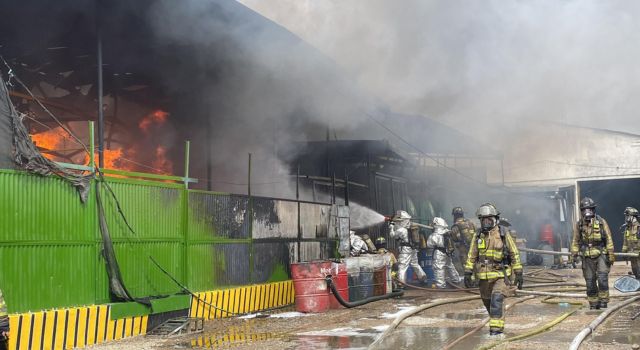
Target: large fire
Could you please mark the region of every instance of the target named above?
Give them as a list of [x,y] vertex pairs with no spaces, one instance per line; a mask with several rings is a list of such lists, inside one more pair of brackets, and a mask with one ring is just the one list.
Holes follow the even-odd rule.
[[[159,145],[151,152],[142,150],[144,142],[149,140],[138,140],[125,148],[119,147],[104,150],[104,168],[131,171],[152,172],[162,174],[171,174],[173,169],[173,162],[168,158],[167,149],[163,145]],[[84,149],[59,126],[49,130],[31,135],[32,140],[46,158],[55,161],[89,164],[89,155],[84,152],[76,152]],[[169,114],[161,110],[155,110],[144,117],[138,124],[139,129],[147,136],[152,125],[159,126],[164,124]],[[96,164],[98,160],[97,151],[94,157]],[[74,152],[78,154],[72,156],[68,156]]]

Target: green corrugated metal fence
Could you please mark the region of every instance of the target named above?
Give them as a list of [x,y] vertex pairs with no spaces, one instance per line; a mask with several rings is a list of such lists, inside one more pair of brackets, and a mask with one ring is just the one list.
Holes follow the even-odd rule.
[[[221,287],[287,279],[290,240],[297,236],[295,218],[291,203],[261,198],[255,203],[246,196],[188,190],[181,184],[110,177],[108,181],[133,232],[126,225],[110,192],[102,185],[102,196],[108,225],[125,285],[133,297],[161,296],[179,293],[181,289],[149,260],[150,255],[174,277],[193,291],[206,291]],[[63,180],[52,177],[41,177],[15,170],[0,170],[0,233],[0,287],[4,292],[9,311],[13,313],[63,307],[105,303],[109,302],[108,282],[104,260],[101,255],[102,242],[99,230],[94,185],[86,204],[81,203],[75,189]],[[253,225],[260,225],[258,236],[264,236],[267,228],[280,227],[273,237],[287,238],[285,242],[255,244],[261,251],[254,262],[254,239],[251,234]],[[319,225],[314,231],[323,232]]]

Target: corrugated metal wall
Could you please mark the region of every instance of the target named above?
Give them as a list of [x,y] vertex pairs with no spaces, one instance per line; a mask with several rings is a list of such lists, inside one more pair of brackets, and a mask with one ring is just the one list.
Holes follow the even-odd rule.
[[[183,185],[121,178],[109,178],[108,182],[116,198],[103,186],[101,195],[110,232],[125,285],[134,297],[175,294],[181,289],[151,262],[151,256],[176,279],[194,291],[204,291],[223,287],[289,279],[289,263],[295,261],[334,257],[336,250],[339,221],[329,205],[313,203],[186,190]],[[0,208],[4,214],[0,224],[0,259],[2,266],[0,281],[10,312],[20,312],[109,302],[109,295],[105,263],[101,255],[102,242],[99,231],[94,185],[87,204],[81,203],[75,189],[62,180],[51,177],[44,178],[12,170],[0,170]],[[133,232],[127,227],[117,206],[116,199]]]

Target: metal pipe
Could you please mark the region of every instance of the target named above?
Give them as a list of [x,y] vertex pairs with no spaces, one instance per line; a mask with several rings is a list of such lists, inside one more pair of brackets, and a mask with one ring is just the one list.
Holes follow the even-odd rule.
[[[519,251],[529,252],[539,254],[553,255],[564,256],[571,256],[574,255],[570,252],[562,252],[552,251],[542,250],[527,248],[518,248]],[[639,253],[622,253],[616,252],[613,254],[617,257],[639,257]]]
[[414,222],[411,222],[411,225],[414,225],[420,227],[429,229],[433,230],[434,229],[433,226],[431,226],[427,225]]
[[[516,294],[531,295],[547,296],[551,296],[571,298],[586,298],[586,295],[582,293],[564,293],[552,292],[532,291],[516,290]],[[632,293],[615,294],[611,294],[609,298],[620,298],[629,297],[640,296],[640,292],[630,292]]]
[[248,153],[248,172],[247,187],[247,191],[248,197],[251,197],[251,176],[252,154],[250,153]]
[[189,185],[189,181],[188,180],[189,176],[190,150],[190,141],[186,140],[188,141],[185,141],[185,145],[184,166],[184,178],[185,176],[184,183],[185,189],[188,189]]
[[97,37],[97,67],[98,83],[97,81],[98,89],[97,93],[98,113],[98,148],[99,168],[104,168],[104,122],[103,99],[103,76],[102,45],[102,40],[100,20],[98,16],[100,15],[100,11],[99,7],[100,1],[96,1],[96,15]]
[[93,172],[94,170],[95,172],[95,142],[94,137],[95,139],[94,130],[94,123],[93,121],[89,121],[89,136],[90,146],[89,163],[89,167],[91,167]]

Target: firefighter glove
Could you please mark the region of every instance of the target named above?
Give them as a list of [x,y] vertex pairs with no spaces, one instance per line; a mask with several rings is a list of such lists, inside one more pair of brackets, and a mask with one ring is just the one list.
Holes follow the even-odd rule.
[[515,281],[518,289],[521,290],[523,286],[524,280],[522,271],[519,271],[515,272]]
[[615,255],[612,253],[610,253],[606,256],[608,257],[607,261],[608,259],[608,265],[611,266],[612,266],[615,261]]
[[468,272],[466,271],[464,275],[464,284],[466,288],[472,288],[473,284],[472,277],[472,272]]

